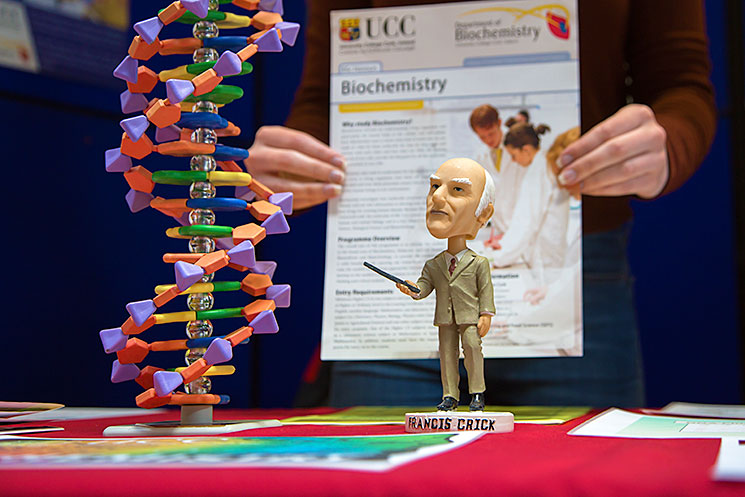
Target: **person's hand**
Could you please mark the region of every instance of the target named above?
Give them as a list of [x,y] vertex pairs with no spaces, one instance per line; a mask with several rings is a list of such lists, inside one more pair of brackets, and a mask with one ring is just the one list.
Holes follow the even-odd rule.
[[494,250],[500,250],[501,246],[500,242],[505,233],[500,233],[498,234],[492,234],[488,239],[483,242],[485,248],[490,248]]
[[560,156],[558,162],[562,170],[559,176],[560,183],[565,186],[580,185],[581,194],[600,196],[638,195],[643,198],[653,198],[663,190],[669,178],[669,170],[666,143],[666,132],[656,120],[653,112],[647,105],[631,104],[620,109],[617,113],[598,124],[565,149]]
[[492,315],[484,314],[479,317],[477,327],[477,331],[480,337],[485,337],[489,331],[491,324]]
[[[413,299],[417,299],[419,295],[419,294],[412,291],[406,286],[400,283],[396,283],[396,287],[403,293],[413,298]],[[407,283],[417,288],[419,287],[411,281],[410,280],[406,280],[406,284]]]
[[307,133],[280,126],[263,126],[257,131],[254,143],[249,150],[249,156],[244,162],[246,170],[259,181],[275,192],[292,192],[294,208],[301,209],[315,206],[340,195],[345,178],[345,160],[342,155]]
[[547,287],[538,287],[526,291],[523,296],[523,301],[529,303],[534,306],[537,305],[543,301],[547,294]]

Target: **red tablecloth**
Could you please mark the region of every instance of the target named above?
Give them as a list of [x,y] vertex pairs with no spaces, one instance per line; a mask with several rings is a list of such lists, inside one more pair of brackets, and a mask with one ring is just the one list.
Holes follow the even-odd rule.
[[[567,432],[590,415],[560,426],[516,425],[514,433],[485,436],[462,448],[381,473],[351,471],[272,468],[250,469],[211,468],[175,469],[46,469],[34,470],[0,469],[0,496],[180,496],[218,497],[229,496],[386,496],[438,497],[443,496],[560,496],[564,497],[595,496],[692,496],[745,496],[745,483],[714,482],[709,477],[718,452],[719,440],[643,440],[568,436]],[[403,426],[296,426],[239,432],[231,436],[370,435],[405,433]],[[66,431],[37,435],[43,437],[100,437],[103,429],[112,424],[173,419],[179,415],[174,412],[161,416],[150,416],[146,419],[116,418],[43,424],[64,426]],[[222,419],[268,418],[324,412],[320,410],[288,411],[250,411],[217,409],[215,418]]]

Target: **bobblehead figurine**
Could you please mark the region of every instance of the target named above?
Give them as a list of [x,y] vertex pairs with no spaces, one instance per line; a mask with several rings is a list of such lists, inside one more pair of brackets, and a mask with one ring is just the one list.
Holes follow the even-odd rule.
[[436,306],[434,324],[439,327],[439,349],[443,398],[437,409],[441,411],[451,411],[457,409],[459,394],[459,340],[463,348],[471,398],[470,411],[483,411],[485,386],[481,340],[488,332],[495,311],[490,266],[486,258],[478,255],[466,246],[466,241],[474,239],[478,231],[492,215],[494,210],[495,190],[492,178],[479,163],[467,158],[455,158],[444,162],[430,178],[430,187],[427,199],[426,224],[431,235],[439,239],[447,239],[447,249],[425,263],[420,277],[415,285],[410,281],[405,282],[419,289],[417,293],[402,283],[396,284],[399,290],[417,300],[425,298],[434,290],[436,294]]

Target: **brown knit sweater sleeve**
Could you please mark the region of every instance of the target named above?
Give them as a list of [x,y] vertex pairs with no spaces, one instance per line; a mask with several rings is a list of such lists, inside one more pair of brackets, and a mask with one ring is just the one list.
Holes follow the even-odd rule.
[[306,45],[302,82],[296,94],[290,115],[285,124],[289,127],[307,132],[322,141],[328,144],[329,134],[329,95],[330,61],[330,42],[329,35],[330,29],[329,12],[333,10],[349,9],[370,7],[370,2],[361,0],[308,0],[308,21],[305,27]]
[[654,110],[657,120],[667,131],[667,146],[670,169],[670,178],[662,194],[668,193],[680,187],[694,173],[705,157],[713,140],[716,123],[716,110],[712,88],[709,78],[710,69],[702,3],[695,0],[632,0],[630,11],[627,54],[632,83],[631,92],[635,102],[647,104]]

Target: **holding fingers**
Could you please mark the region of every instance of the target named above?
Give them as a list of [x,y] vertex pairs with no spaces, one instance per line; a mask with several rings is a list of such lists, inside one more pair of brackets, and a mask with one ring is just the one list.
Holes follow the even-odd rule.
[[[396,286],[401,292],[407,295],[416,300],[421,296],[419,294],[412,291],[406,286],[400,283],[397,283]],[[406,283],[418,288],[416,284],[409,280],[406,280]]]
[[666,132],[656,120],[653,110],[644,105],[632,104],[624,107],[615,114],[597,125],[564,150],[558,161],[562,169],[558,179],[563,186],[579,185],[582,194],[601,196],[637,195],[643,198],[652,198],[660,194],[666,185],[669,177],[669,169],[666,144]]
[[345,178],[345,160],[342,155],[307,133],[280,126],[263,126],[258,131],[253,145],[249,150],[249,156],[244,162],[247,171],[274,191],[289,191],[293,193],[295,205],[299,209],[315,206],[340,195]]

